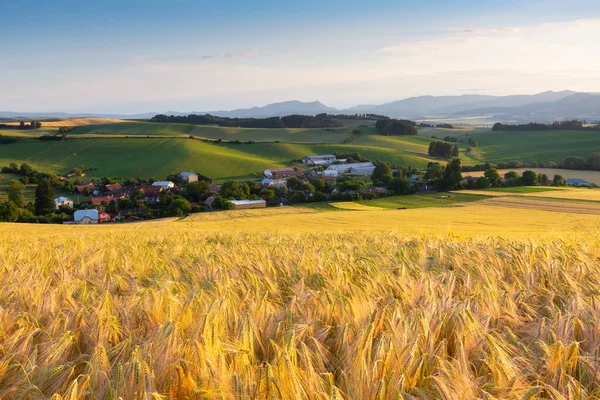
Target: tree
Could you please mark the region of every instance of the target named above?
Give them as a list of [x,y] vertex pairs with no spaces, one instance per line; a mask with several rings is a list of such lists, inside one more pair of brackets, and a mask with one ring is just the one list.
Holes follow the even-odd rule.
[[392,173],[392,169],[388,164],[384,162],[379,162],[381,163],[377,163],[371,177],[372,180],[375,185],[388,185],[393,178]]
[[25,163],[22,163],[20,167],[20,174],[26,176],[28,176],[32,174],[33,172],[33,168],[29,165]]
[[24,197],[24,191],[25,187],[20,181],[14,180],[11,181],[7,190],[8,194],[8,200],[20,208],[23,207],[25,202]]
[[569,157],[567,158],[561,162],[560,166],[563,168],[567,169],[571,169],[582,170],[586,168],[586,163],[584,159],[580,157]]
[[518,179],[519,177],[518,173],[515,171],[509,171],[504,174],[505,181],[506,180],[513,179]]
[[590,155],[587,159],[587,166],[589,169],[596,170],[600,170],[600,153],[596,152]]
[[191,209],[191,205],[189,201],[185,199],[181,198],[180,198],[173,200],[170,207],[174,210],[180,210],[183,212],[189,212]]
[[9,201],[0,202],[0,222],[18,222],[20,214],[20,210],[13,202]]
[[188,200],[194,202],[199,202],[202,198],[210,189],[210,183],[206,181],[199,181],[193,182],[188,184],[185,188],[185,195]]
[[430,162],[427,167],[427,170],[425,176],[426,179],[434,180],[438,180],[443,178],[444,174],[444,168],[437,162]]
[[553,178],[553,184],[556,186],[566,186],[566,179],[560,175],[556,174],[555,174]]
[[501,185],[502,181],[502,179],[500,175],[496,169],[494,168],[489,168],[491,169],[487,169],[484,173],[484,177],[488,179],[489,183],[492,187],[496,187]]
[[538,182],[538,178],[537,174],[533,171],[529,170],[527,170],[523,172],[522,177],[522,181],[524,186],[532,186],[537,184]]
[[247,199],[250,193],[250,189],[247,184],[235,182],[236,181],[226,181],[221,187],[219,192],[221,196],[225,199],[235,199],[240,200]]
[[477,189],[483,189],[488,188],[491,184],[488,178],[486,177],[480,177],[476,180],[475,185]]
[[462,169],[461,162],[459,158],[455,158],[449,162],[446,166],[444,171],[444,175],[440,183],[441,190],[454,190],[458,188],[462,179],[462,175],[461,171]]
[[407,180],[402,178],[396,177],[391,180],[388,186],[388,189],[394,191],[397,195],[409,194],[411,191],[410,185],[410,181]]
[[46,214],[51,213],[54,208],[54,191],[52,185],[48,179],[41,179],[38,184],[35,195],[36,196],[34,205],[35,213],[38,215],[42,215]]

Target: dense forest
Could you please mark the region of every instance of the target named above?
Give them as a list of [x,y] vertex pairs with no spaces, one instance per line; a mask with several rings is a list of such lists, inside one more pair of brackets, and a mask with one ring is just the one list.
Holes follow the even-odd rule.
[[414,121],[393,119],[381,119],[376,122],[376,132],[381,135],[417,135],[416,123]]
[[169,116],[161,114],[151,118],[150,122],[175,123],[183,123],[199,125],[215,125],[227,127],[260,128],[332,128],[341,127],[342,124],[326,114],[320,114],[316,116],[296,115],[291,115],[283,117],[255,118],[230,118],[213,116],[209,114],[203,115],[192,114],[187,116]]
[[600,124],[590,126],[586,126],[585,121],[573,120],[567,121],[556,121],[551,124],[536,123],[518,124],[516,125],[497,123],[492,126],[492,131],[535,131],[558,130],[588,130],[593,131],[600,130]]

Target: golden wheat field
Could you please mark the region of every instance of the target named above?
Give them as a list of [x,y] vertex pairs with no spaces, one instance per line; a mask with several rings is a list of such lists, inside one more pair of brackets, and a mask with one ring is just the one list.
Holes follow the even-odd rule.
[[[54,121],[42,121],[42,127],[72,127],[92,125],[98,125],[115,123],[128,122],[124,120],[108,118],[68,118]],[[4,124],[17,126],[20,122],[8,122]]]
[[[103,226],[48,226],[0,224],[0,399],[432,399],[580,399],[600,396],[599,353],[600,339],[600,239],[597,216],[534,210],[520,211],[497,207],[475,205],[442,209],[316,212],[305,209],[270,209],[203,214],[186,220]],[[546,232],[552,221],[563,228]],[[428,225],[420,234],[417,228],[424,220]],[[297,222],[297,231],[282,226]],[[339,229],[340,217],[350,221]],[[405,220],[408,231],[398,221]]]

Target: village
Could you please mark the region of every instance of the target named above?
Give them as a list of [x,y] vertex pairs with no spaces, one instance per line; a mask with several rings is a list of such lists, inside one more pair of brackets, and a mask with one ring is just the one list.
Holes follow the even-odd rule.
[[[214,184],[211,179],[194,172],[184,172],[170,176],[166,180],[143,183],[106,183],[80,180],[85,174],[72,174],[59,178],[75,180],[71,194],[54,198],[55,211],[72,213],[72,220],[62,222],[68,224],[93,224],[115,222],[138,221],[160,217],[171,217],[193,212],[234,209],[249,209],[316,201],[369,199],[399,194],[404,194],[386,187],[393,175],[407,183],[403,192],[412,187],[416,191],[431,191],[432,187],[427,185],[427,181],[414,174],[419,171],[392,170],[386,163],[383,174],[390,176],[382,182],[372,179],[378,163],[359,161],[349,158],[338,158],[334,153],[304,157],[292,166],[265,169],[263,179],[245,182],[228,181],[222,184]],[[409,178],[402,177],[409,171]]]

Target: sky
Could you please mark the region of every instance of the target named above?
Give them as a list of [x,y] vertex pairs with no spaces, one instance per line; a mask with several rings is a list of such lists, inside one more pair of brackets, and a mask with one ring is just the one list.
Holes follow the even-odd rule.
[[600,91],[600,0],[421,0],[417,1],[393,0],[213,1],[106,0],[95,2],[73,0],[0,0],[0,111],[38,112],[45,111],[133,114],[147,112],[228,110],[290,100],[317,101],[340,108],[363,104],[377,104],[420,95],[505,94],[532,94],[548,90]]

